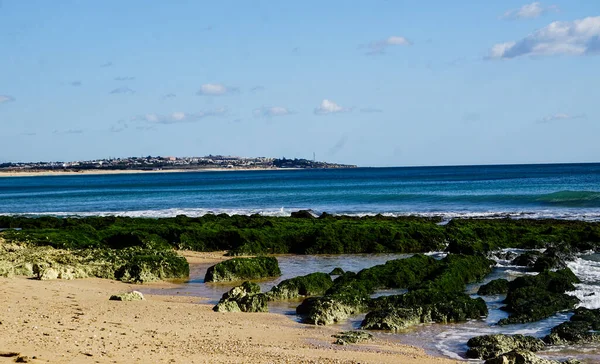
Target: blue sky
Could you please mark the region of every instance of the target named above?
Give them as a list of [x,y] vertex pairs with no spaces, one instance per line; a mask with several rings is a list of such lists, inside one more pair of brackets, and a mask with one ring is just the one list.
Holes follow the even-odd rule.
[[600,75],[600,1],[585,0],[537,2],[517,1],[242,1],[90,1],[0,0],[0,93],[1,161],[66,160],[149,155],[193,156],[211,154],[311,158],[315,151],[317,159],[370,166],[579,162],[600,162],[598,90]]

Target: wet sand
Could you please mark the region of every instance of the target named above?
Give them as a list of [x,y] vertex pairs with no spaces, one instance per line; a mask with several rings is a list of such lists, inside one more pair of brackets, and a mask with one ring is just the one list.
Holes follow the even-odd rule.
[[[0,278],[0,363],[14,363],[17,356],[5,357],[1,355],[12,352],[29,357],[32,363],[229,363],[421,363],[451,363],[455,361],[427,356],[422,349],[397,343],[380,338],[361,344],[345,346],[333,345],[331,335],[338,333],[339,327],[318,327],[300,324],[283,315],[264,313],[215,313],[203,298],[166,295],[146,295],[146,301],[128,302],[108,301],[110,295],[142,288],[172,289],[174,284],[160,283],[141,286],[99,279],[40,281],[19,277],[10,279]],[[187,259],[194,264],[223,260],[221,253],[185,253]]]

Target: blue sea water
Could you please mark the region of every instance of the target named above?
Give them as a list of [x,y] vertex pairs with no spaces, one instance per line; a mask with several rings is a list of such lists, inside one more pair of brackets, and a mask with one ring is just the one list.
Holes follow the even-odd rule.
[[107,214],[159,217],[183,214],[198,216],[209,212],[276,215],[288,215],[297,209],[311,209],[318,213],[324,211],[337,214],[442,215],[447,217],[509,215],[516,217],[551,217],[592,220],[600,220],[600,164],[564,164],[558,165],[459,166],[445,167],[372,168],[312,170],[240,171],[65,176],[0,178],[0,214],[102,215]]

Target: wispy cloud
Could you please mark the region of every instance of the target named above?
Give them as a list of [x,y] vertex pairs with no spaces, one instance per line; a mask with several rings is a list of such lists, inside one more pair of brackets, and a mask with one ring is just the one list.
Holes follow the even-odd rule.
[[294,113],[289,109],[285,107],[278,106],[275,106],[271,107],[263,107],[256,109],[252,112],[255,117],[265,117],[270,118],[268,117],[284,116],[289,115]]
[[328,153],[331,157],[332,156],[336,154],[344,148],[347,143],[348,139],[347,135],[343,135],[329,150]]
[[54,129],[53,134],[61,134],[65,135],[72,134],[83,134],[84,132],[84,130],[80,129],[68,129],[66,130],[55,130]]
[[177,95],[173,93],[167,93],[169,94],[165,94],[163,97],[163,99],[175,98]]
[[119,120],[114,126],[113,124],[109,130],[109,131],[113,133],[118,133],[124,131],[129,127],[128,123],[124,120]]
[[518,9],[512,9],[505,12],[500,18],[513,20],[518,19],[531,19],[536,18],[548,12],[553,11],[558,11],[558,7],[555,5],[550,5],[546,6],[539,2],[532,2],[534,3],[527,4]]
[[114,89],[109,93],[112,94],[134,94],[135,92],[135,91],[128,87],[121,87]]
[[382,109],[370,107],[366,107],[368,108],[363,108],[359,110],[362,113],[382,113],[383,111]]
[[510,59],[526,55],[533,56],[570,55],[576,56],[588,55],[600,53],[600,16],[595,17],[590,17],[573,21],[557,21],[531,34],[519,41],[515,41],[496,44],[492,47],[488,59]]
[[538,120],[537,123],[544,124],[550,123],[558,121],[565,121],[569,120],[582,119],[586,117],[584,114],[577,114],[575,115],[563,113],[558,113],[556,114],[551,115],[541,118],[543,119]]
[[110,62],[107,62],[103,64],[100,65],[101,69],[102,68],[112,67],[113,65],[113,63],[109,61]]
[[351,111],[351,109],[349,108],[345,108],[330,100],[326,99],[324,99],[318,107],[314,109],[314,114],[318,115],[322,115],[338,113]]
[[391,36],[386,39],[375,41],[368,44],[360,46],[360,48],[366,48],[367,50],[366,55],[380,55],[385,53],[389,47],[396,46],[408,46],[413,44],[407,38],[400,36]]
[[122,76],[118,77],[115,77],[114,80],[117,81],[132,81],[136,79],[136,77],[130,76]]
[[14,102],[16,100],[13,96],[7,95],[0,95],[0,104],[11,102]]
[[264,91],[265,89],[265,87],[261,86],[255,86],[250,89],[250,92],[255,92]]
[[170,124],[187,123],[196,122],[207,117],[224,115],[228,112],[226,108],[220,108],[212,110],[191,113],[181,112],[174,112],[166,115],[151,113],[134,117],[131,121],[142,122],[155,125],[160,124]]
[[230,93],[237,92],[238,88],[226,86],[222,84],[203,84],[197,92],[197,95],[224,95]]
[[71,81],[73,82],[69,82],[69,86],[70,85],[74,87],[78,87],[82,86],[82,82],[80,81]]
[[34,132],[23,132],[25,133],[21,133],[21,135],[26,136],[35,136],[38,134]]

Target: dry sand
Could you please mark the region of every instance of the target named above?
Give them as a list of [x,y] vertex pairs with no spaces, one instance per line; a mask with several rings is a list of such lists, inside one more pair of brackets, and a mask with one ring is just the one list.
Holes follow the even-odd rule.
[[[216,313],[198,297],[147,295],[145,301],[130,302],[108,301],[109,295],[130,291],[141,287],[113,281],[98,279],[40,281],[20,277],[10,279],[0,278],[0,363],[14,363],[18,356],[4,357],[12,352],[29,357],[31,363],[299,363],[451,363],[455,361],[427,356],[421,349],[378,339],[362,344],[343,346],[333,345],[331,335],[339,332],[336,328],[311,326],[298,323],[283,315],[264,313]],[[220,254],[186,253],[186,257],[194,264],[223,260]],[[173,285],[160,283],[142,287],[157,289]]]

